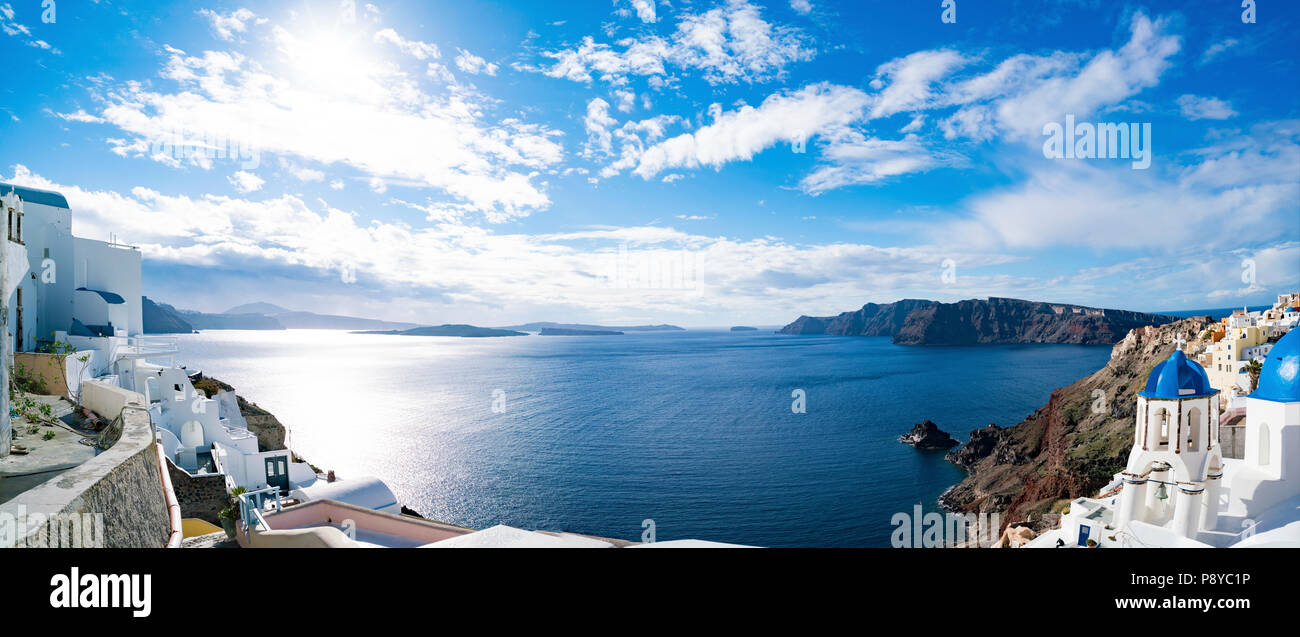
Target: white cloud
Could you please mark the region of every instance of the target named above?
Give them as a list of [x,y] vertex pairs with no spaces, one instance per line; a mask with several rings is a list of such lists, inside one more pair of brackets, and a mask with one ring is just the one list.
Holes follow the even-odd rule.
[[805,141],[815,135],[840,129],[861,117],[869,102],[868,96],[858,89],[823,83],[808,86],[798,91],[773,94],[757,107],[745,105],[736,110],[718,113],[713,122],[694,131],[671,138],[647,148],[636,158],[635,173],[647,179],[664,170],[674,168],[719,167],[727,162],[751,159],[755,154],[782,142]]
[[396,31],[390,28],[386,28],[373,34],[375,42],[385,42],[393,45],[403,52],[418,60],[423,61],[432,58],[440,58],[440,51],[435,44],[414,40],[408,40],[399,35]]
[[873,117],[885,117],[903,111],[912,111],[929,107],[934,101],[931,89],[933,84],[956,68],[965,63],[965,58],[957,52],[949,50],[932,50],[918,52],[891,61],[879,67],[870,86],[880,91],[870,112]]
[[235,188],[239,193],[247,193],[260,190],[265,181],[256,175],[245,171],[239,171],[228,177],[228,180]]
[[1199,61],[1201,65],[1207,64],[1237,46],[1240,42],[1233,38],[1228,38],[1210,45],[1202,55]]
[[1117,51],[1104,50],[1086,59],[1058,52],[1047,56],[1018,56],[1008,59],[988,74],[953,84],[945,89],[946,103],[965,105],[941,125],[950,136],[963,135],[979,140],[1003,134],[1024,140],[1039,140],[1043,124],[1062,121],[1066,113],[1082,118],[1119,103],[1143,90],[1158,85],[1160,76],[1172,65],[1171,59],[1181,48],[1180,37],[1167,33],[1169,26],[1167,19],[1152,20],[1142,13],[1135,13],[1131,23],[1129,41]]
[[85,112],[83,109],[79,109],[72,113],[55,113],[56,116],[66,121],[72,121],[84,123],[104,123],[103,119]]
[[656,12],[655,0],[619,0],[620,2],[625,1],[630,5],[639,19],[646,23],[653,23],[657,21]]
[[319,170],[304,167],[290,160],[282,159],[280,161],[280,166],[291,175],[299,180],[312,182],[323,181],[325,176],[324,172]]
[[1300,205],[1300,183],[1295,180],[1294,167],[1300,164],[1300,122],[1290,121],[1261,125],[1251,133],[1198,151],[1190,164],[1173,180],[1167,180],[1157,171],[1140,171],[1086,162],[1036,160],[1025,183],[973,197],[967,204],[975,219],[935,229],[952,241],[1019,248],[1038,248],[1067,245],[1103,249],[1137,249],[1178,250],[1194,246],[1202,250],[1237,248],[1245,238],[1275,236],[1279,227],[1296,222],[1294,212]]
[[584,153],[589,156],[598,153],[608,155],[612,150],[612,135],[609,129],[617,123],[609,114],[609,103],[603,99],[598,97],[592,99],[588,104],[584,124],[589,137]]
[[597,42],[590,36],[584,37],[578,47],[544,52],[543,56],[553,59],[554,63],[540,71],[550,76],[582,82],[592,82],[593,74],[614,85],[625,85],[629,75],[660,77],[667,75],[666,67],[670,65],[699,72],[706,81],[715,84],[763,82],[783,77],[789,64],[810,59],[815,55],[807,37],[792,27],[773,25],[762,18],[759,8],[746,0],[727,0],[722,5],[701,13],[682,13],[675,30],[668,39],[653,34],[616,41],[616,47]]
[[918,172],[923,172],[941,165],[955,163],[959,158],[934,152],[926,148],[917,137],[911,136],[901,140],[888,140],[868,138],[859,132],[853,131],[839,136],[828,143],[822,154],[822,164],[799,183],[804,191],[814,195],[838,188],[855,185],[876,184],[888,178]]
[[[937,263],[948,257],[961,259],[970,287],[954,291],[955,295],[995,285],[996,280],[979,275],[979,268],[1014,260],[1002,255],[935,247],[887,248],[859,244],[797,245],[774,237],[745,240],[688,233],[659,226],[607,227],[546,234],[499,234],[484,228],[443,221],[421,228],[363,218],[359,214],[287,195],[259,201],[213,195],[186,197],[136,187],[128,193],[90,190],[54,183],[17,165],[9,182],[60,191],[69,198],[77,236],[106,237],[110,231],[140,247],[147,261],[265,273],[270,268],[303,268],[333,274],[345,268],[372,289],[385,289],[404,296],[444,298],[443,312],[492,325],[503,308],[527,308],[537,313],[614,312],[685,316],[704,315],[723,307],[776,322],[816,309],[839,311],[860,305],[864,299],[886,301],[932,289]],[[692,266],[689,286],[642,288],[620,278],[619,259]]]
[[797,13],[804,15],[809,14],[813,8],[809,0],[789,0],[790,7]]
[[216,35],[224,40],[232,40],[236,33],[245,33],[249,22],[255,19],[255,13],[245,8],[239,8],[227,14],[221,14],[208,9],[199,9],[199,14],[206,18]]
[[[188,135],[197,132],[319,166],[348,165],[370,178],[433,189],[498,222],[525,215],[551,205],[538,175],[564,160],[559,131],[512,117],[494,121],[488,116],[494,102],[470,89],[455,87],[432,93],[420,84],[422,76],[410,76],[399,65],[385,60],[366,36],[346,31],[295,32],[275,25],[271,30],[272,50],[255,60],[238,51],[208,51],[194,57],[169,46],[162,76],[176,84],[171,88],[137,82],[98,84],[92,92],[102,107],[95,115],[128,135],[111,143],[118,154],[148,158],[178,166],[177,157],[152,152],[151,147],[181,131]],[[426,57],[436,49],[405,43],[398,46]],[[196,161],[204,169],[212,162]]]
[[1183,116],[1190,120],[1210,119],[1215,120],[1222,120],[1231,118],[1237,115],[1228,102],[1212,97],[1202,97],[1194,95],[1186,94],[1179,97],[1177,101]]
[[50,52],[56,55],[61,55],[61,51],[43,40],[32,37],[31,29],[25,25],[14,20],[16,13],[10,3],[0,4],[0,30],[10,36],[17,37],[28,46]]
[[471,74],[485,74],[491,76],[495,76],[498,69],[498,65],[494,63],[489,63],[483,58],[475,55],[463,49],[458,49],[459,53],[455,59],[455,63],[461,71]]

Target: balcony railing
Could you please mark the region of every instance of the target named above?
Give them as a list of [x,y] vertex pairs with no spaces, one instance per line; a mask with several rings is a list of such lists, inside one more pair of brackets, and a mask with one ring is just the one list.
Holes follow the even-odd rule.
[[172,336],[135,336],[127,338],[127,344],[118,351],[123,355],[133,355],[139,357],[145,357],[175,355],[179,353],[179,338]]
[[273,493],[276,511],[282,510],[280,490],[276,487],[267,487],[259,490],[245,492],[239,495],[242,518],[250,534],[259,526],[264,530],[271,530],[263,517],[262,510]]

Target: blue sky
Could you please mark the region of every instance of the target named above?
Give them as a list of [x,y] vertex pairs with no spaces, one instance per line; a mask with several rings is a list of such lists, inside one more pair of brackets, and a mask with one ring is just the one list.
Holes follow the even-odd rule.
[[[948,300],[996,295],[1146,310],[1202,308],[1261,303],[1300,286],[1300,81],[1294,54],[1300,9],[1292,2],[1260,0],[1252,23],[1235,1],[1121,3],[1096,0],[956,0],[956,23],[944,23],[941,2],[834,2],[815,0],[517,2],[55,3],[52,16],[39,0],[0,3],[0,51],[8,80],[0,90],[0,180],[59,190],[72,202],[75,234],[104,239],[111,233],[143,250],[146,295],[184,307],[212,311],[261,299],[300,309],[434,323],[505,324],[528,320],[709,325],[785,323],[800,314],[827,314],[906,297]],[[1126,158],[1058,159],[1044,155],[1044,125],[1076,122],[1150,125],[1150,165],[1139,171]]]

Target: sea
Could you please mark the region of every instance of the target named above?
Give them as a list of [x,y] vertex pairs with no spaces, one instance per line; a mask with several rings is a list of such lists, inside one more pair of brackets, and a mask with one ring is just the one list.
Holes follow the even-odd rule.
[[403,504],[431,519],[480,529],[497,524],[641,541],[652,530],[657,541],[692,538],[769,547],[888,547],[894,514],[938,510],[937,497],[965,475],[939,452],[919,451],[897,441],[917,423],[929,418],[961,441],[985,424],[1014,425],[1045,403],[1051,392],[1101,368],[1109,358],[1110,346],[1047,345],[897,346],[888,337],[780,336],[772,328],[753,332],[699,329],[603,336],[469,338],[355,334],[325,330],[250,331],[216,330],[181,336],[179,363],[232,384],[241,395],[274,413],[289,430],[289,446],[314,465],[343,477],[377,476],[388,483]]

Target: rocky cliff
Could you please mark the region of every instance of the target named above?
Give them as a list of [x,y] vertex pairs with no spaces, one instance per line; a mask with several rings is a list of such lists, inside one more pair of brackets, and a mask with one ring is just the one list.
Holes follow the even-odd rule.
[[851,336],[893,336],[904,324],[909,315],[915,310],[932,305],[934,301],[905,299],[893,303],[885,304],[868,303],[856,311],[842,313],[836,316],[826,317],[801,316],[777,332],[783,334],[821,334]]
[[802,316],[778,332],[785,334],[823,334],[857,336],[892,336],[895,343],[913,345],[961,345],[985,343],[1028,343],[1113,344],[1133,328],[1170,323],[1177,318],[1123,310],[1101,309],[1067,304],[1049,303],[991,297],[986,300],[968,300],[952,303],[910,299],[882,305],[870,303],[858,310],[831,317]]
[[239,330],[282,330],[287,329],[276,318],[259,314],[216,314],[185,310],[181,310],[181,315],[198,330],[234,329]]
[[[969,442],[947,455],[950,460],[968,470],[969,476],[940,497],[944,507],[960,512],[999,512],[1004,523],[1041,518],[1057,500],[1093,495],[1124,467],[1133,441],[1136,392],[1143,388],[1150,369],[1173,353],[1175,336],[1197,339],[1212,322],[1206,317],[1193,317],[1158,327],[1144,327],[1132,330],[1112,349],[1111,359],[1104,368],[1068,386],[1054,391],[1046,404],[1014,426],[1003,428],[993,425],[972,432]],[[1200,340],[1189,340],[1185,351],[1195,352],[1204,345]]]
[[147,297],[142,297],[142,316],[143,324],[142,329],[145,334],[188,333],[194,332],[193,326],[171,305],[155,302]]
[[902,326],[894,335],[894,342],[901,344],[933,344],[956,345],[987,343],[1114,344],[1134,328],[1171,323],[1176,317],[1121,310],[1091,308],[1077,305],[1045,303],[1005,298],[991,297],[986,300],[967,300],[954,303],[934,303],[911,312]]

